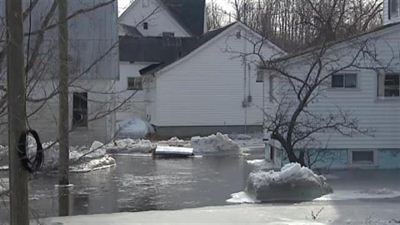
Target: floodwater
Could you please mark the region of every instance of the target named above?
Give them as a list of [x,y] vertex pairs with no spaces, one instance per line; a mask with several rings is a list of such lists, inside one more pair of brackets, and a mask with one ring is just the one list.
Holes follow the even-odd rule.
[[[71,215],[91,214],[121,212],[130,212],[150,210],[165,210],[228,204],[226,201],[232,193],[243,190],[248,175],[252,167],[246,163],[246,159],[240,156],[209,157],[181,159],[153,159],[149,156],[115,155],[117,165],[112,168],[81,174],[71,174],[70,181],[74,185],[71,190],[70,197],[70,211]],[[55,186],[57,182],[57,174],[52,175],[39,175],[30,182],[30,205],[33,218],[54,216],[58,215],[58,192]],[[0,208],[0,221],[7,219],[8,213],[3,204]],[[6,172],[2,177],[7,176]]]

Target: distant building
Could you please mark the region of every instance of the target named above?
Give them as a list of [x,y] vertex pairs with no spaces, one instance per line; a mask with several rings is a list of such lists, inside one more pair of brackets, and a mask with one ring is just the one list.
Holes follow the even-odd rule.
[[263,84],[257,81],[256,61],[254,57],[241,57],[254,49],[250,41],[265,43],[261,48],[265,56],[270,57],[284,53],[280,48],[268,41],[240,22],[234,23],[219,29],[206,32],[205,9],[205,0],[137,0],[119,17],[120,29],[120,66],[121,76],[116,88],[121,91],[132,90],[124,93],[125,97],[137,90],[136,96],[122,109],[117,113],[117,121],[124,121],[137,116],[149,121],[156,129],[157,134],[162,137],[204,135],[217,132],[238,133],[257,131],[262,132],[263,114],[262,110]]
[[[94,1],[68,1],[68,15],[75,15],[68,20],[69,38],[70,93],[69,98],[70,130],[70,145],[87,144],[97,140],[107,143],[115,134],[115,114],[112,110],[115,105],[114,84],[118,77],[118,50],[117,3],[104,0]],[[33,59],[32,55],[37,53],[36,59],[29,70],[27,82],[27,99],[28,126],[38,131],[42,141],[53,141],[58,139],[58,81],[57,77],[59,64],[58,53],[58,12],[57,7],[53,7],[53,1],[39,1],[34,6],[30,14],[24,20],[24,27],[26,35],[31,31],[31,35],[26,36],[25,43],[26,51],[29,56],[28,63]],[[6,64],[4,60],[0,63],[1,69],[0,78],[2,83],[2,87],[6,87]],[[0,126],[2,132],[0,138],[1,144],[7,144],[7,124]],[[0,122],[7,122],[6,105],[2,104]],[[5,11],[5,0],[0,0],[0,17],[4,19]],[[3,52],[6,35],[2,36],[0,50]],[[0,25],[0,31],[5,34],[5,20]],[[30,0],[23,0],[25,11],[29,6]],[[3,91],[1,97],[5,96]]]

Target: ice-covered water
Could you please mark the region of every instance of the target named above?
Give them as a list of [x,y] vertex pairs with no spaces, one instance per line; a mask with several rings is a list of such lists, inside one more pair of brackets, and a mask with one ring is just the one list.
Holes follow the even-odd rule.
[[[70,193],[71,211],[73,215],[154,210],[176,209],[229,204],[225,201],[231,193],[241,191],[252,167],[246,163],[246,159],[236,156],[191,158],[185,159],[153,159],[149,156],[117,155],[116,160],[116,166],[111,168],[82,174],[71,174],[70,180],[74,185]],[[30,206],[36,213],[44,217],[57,215],[58,204],[57,191],[54,186],[57,182],[57,174],[50,175],[38,175],[30,184]],[[8,211],[0,206],[0,221],[7,217]],[[5,177],[7,173],[0,174]]]

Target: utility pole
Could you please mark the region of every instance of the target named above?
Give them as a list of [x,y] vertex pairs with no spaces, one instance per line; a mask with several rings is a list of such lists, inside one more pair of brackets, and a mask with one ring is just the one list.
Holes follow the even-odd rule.
[[59,129],[59,200],[59,216],[69,216],[69,192],[68,188],[69,182],[69,115],[68,92],[68,84],[69,80],[68,69],[68,28],[67,17],[68,9],[67,0],[58,0],[59,24],[59,33],[58,37],[59,47],[59,119],[58,123]]
[[20,137],[26,130],[26,89],[24,65],[23,27],[22,18],[22,5],[21,0],[6,0],[6,16],[8,32],[7,39],[7,62],[8,120],[8,134],[9,156],[9,172],[10,194],[10,225],[29,225],[28,190],[28,173],[23,167],[18,152],[18,145]]

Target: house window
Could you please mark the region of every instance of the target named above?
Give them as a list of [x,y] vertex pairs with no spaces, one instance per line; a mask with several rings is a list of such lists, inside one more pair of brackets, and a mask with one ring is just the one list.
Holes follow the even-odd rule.
[[131,90],[143,90],[143,81],[142,77],[128,77],[128,88],[126,89]]
[[393,74],[384,74],[379,76],[378,81],[378,96],[391,97],[399,97],[400,93],[400,74],[396,73],[391,73]]
[[87,127],[88,125],[88,100],[87,96],[88,96],[86,92],[74,92],[73,95],[73,127]]
[[263,70],[259,70],[257,71],[257,75],[256,82],[258,83],[262,83],[264,80],[264,71]]
[[374,164],[375,160],[375,158],[374,151],[370,150],[364,150],[360,151],[356,150],[358,151],[351,151],[351,156],[352,164]]
[[164,37],[168,37],[173,38],[175,36],[174,32],[162,32],[162,36]]
[[336,74],[332,75],[331,86],[333,88],[356,88],[357,86],[357,74],[351,73],[345,73],[343,74]]
[[237,39],[241,39],[242,35],[241,36],[241,31],[237,31],[236,33],[236,37]]
[[389,15],[389,19],[390,19],[394,18],[399,17],[400,13],[399,14],[400,8],[400,4],[399,2],[400,0],[389,0],[389,12],[388,10]]
[[144,22],[143,24],[143,28],[144,30],[148,30],[148,22]]

